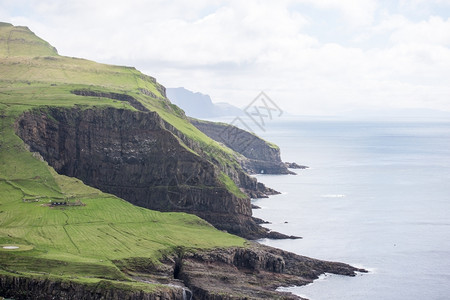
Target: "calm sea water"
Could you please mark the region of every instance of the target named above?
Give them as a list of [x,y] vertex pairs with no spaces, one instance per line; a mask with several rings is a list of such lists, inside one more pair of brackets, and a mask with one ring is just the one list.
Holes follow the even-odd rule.
[[290,121],[268,123],[264,133],[259,132],[265,139],[275,142],[281,147],[283,160],[308,165],[310,169],[298,171],[298,175],[258,175],[258,180],[283,193],[266,199],[257,199],[253,202],[263,209],[254,210],[254,216],[273,222],[268,228],[291,235],[303,236],[302,240],[261,240],[265,244],[320,259],[344,262],[368,269],[371,273],[352,277],[327,275],[307,286],[285,289],[313,300],[328,299],[450,299],[450,122],[390,122]]

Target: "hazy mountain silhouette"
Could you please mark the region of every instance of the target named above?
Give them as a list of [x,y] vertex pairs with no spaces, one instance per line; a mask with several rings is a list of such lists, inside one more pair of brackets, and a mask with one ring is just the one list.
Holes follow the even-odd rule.
[[167,88],[166,90],[167,96],[171,102],[183,109],[188,116],[198,118],[207,118],[229,116],[238,116],[243,114],[243,111],[237,107],[224,102],[220,103],[213,103],[209,95],[204,94],[197,92],[193,92],[182,87],[177,88]]

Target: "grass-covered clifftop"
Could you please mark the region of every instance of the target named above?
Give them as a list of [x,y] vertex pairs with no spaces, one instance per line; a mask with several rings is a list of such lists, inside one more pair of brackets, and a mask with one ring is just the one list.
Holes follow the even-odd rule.
[[[137,207],[121,199],[88,186],[79,180],[58,174],[37,155],[30,152],[26,144],[16,135],[14,126],[18,117],[25,112],[40,107],[78,107],[82,109],[108,107],[136,110],[130,103],[105,97],[84,97],[73,94],[73,90],[86,89],[132,95],[150,110],[158,112],[163,119],[194,140],[200,143],[212,143],[209,139],[183,118],[182,112],[165,99],[164,90],[152,77],[143,74],[133,68],[100,64],[87,60],[60,56],[52,46],[36,36],[27,27],[15,27],[6,23],[0,23],[0,30],[0,274],[27,277],[37,276],[91,283],[106,279],[132,288],[147,290],[168,288],[155,285],[143,284],[134,280],[117,267],[118,262],[132,258],[145,258],[157,264],[164,254],[176,253],[180,249],[199,249],[238,246],[244,246],[245,240],[218,230],[196,216],[183,213],[163,213]],[[237,194],[235,185],[225,176],[225,186]],[[66,202],[80,205],[50,206],[51,202]],[[17,249],[3,249],[7,245],[20,247]]]

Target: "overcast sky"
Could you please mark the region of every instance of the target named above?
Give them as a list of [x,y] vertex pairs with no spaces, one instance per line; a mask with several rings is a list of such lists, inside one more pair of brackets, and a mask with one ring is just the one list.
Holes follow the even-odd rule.
[[263,90],[285,111],[298,114],[340,114],[359,109],[363,110],[418,108],[425,108],[450,111],[450,0],[320,0],[236,1],[202,0],[181,1],[159,0],[147,1],[139,0],[117,1],[70,0],[66,1],[44,0],[0,0],[0,20],[26,26],[56,47],[61,55],[81,57],[107,63],[133,66],[145,73],[154,77],[166,87],[183,87],[210,95],[215,102],[225,101],[240,106],[248,104]]

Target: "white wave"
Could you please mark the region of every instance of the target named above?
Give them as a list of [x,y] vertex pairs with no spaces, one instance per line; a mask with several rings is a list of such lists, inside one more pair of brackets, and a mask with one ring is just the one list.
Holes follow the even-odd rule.
[[321,197],[326,198],[343,198],[347,196],[343,194],[324,194],[326,195],[321,195]]

